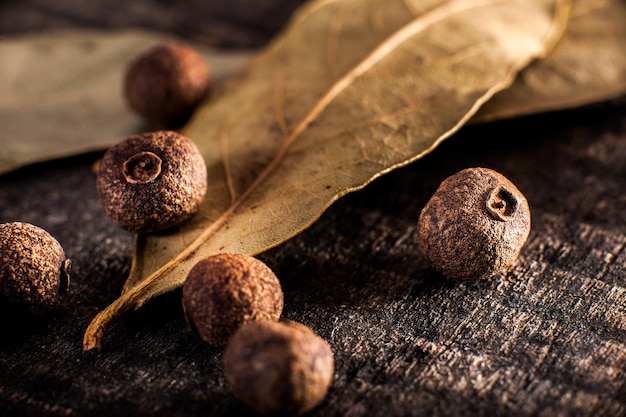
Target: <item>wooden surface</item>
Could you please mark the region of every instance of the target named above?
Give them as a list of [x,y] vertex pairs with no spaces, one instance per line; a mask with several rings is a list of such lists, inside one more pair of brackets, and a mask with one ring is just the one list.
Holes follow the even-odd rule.
[[[311,416],[626,416],[626,116],[625,98],[591,107],[463,129],[426,158],[380,178],[365,189],[338,200],[307,232],[260,256],[278,275],[285,291],[285,316],[309,325],[332,345],[336,361],[335,380],[324,402]],[[74,262],[71,290],[57,314],[32,323],[19,322],[7,312],[2,312],[0,343],[0,416],[210,416],[254,414],[232,396],[222,374],[221,350],[207,345],[188,331],[182,313],[179,291],[150,301],[142,310],[128,314],[110,328],[100,352],[81,352],[82,335],[91,318],[118,296],[131,262],[132,236],[110,224],[97,202],[92,165],[101,154],[91,154],[27,167],[0,178],[0,221],[27,221],[44,227],[58,238]],[[496,169],[511,179],[528,198],[532,213],[532,233],[518,260],[506,273],[481,282],[456,283],[430,270],[416,249],[415,225],[421,209],[443,178],[471,165]],[[226,46],[263,44],[279,27],[298,1],[177,2],[176,8],[159,1],[119,3],[116,9],[109,2],[25,0],[0,3],[0,33],[4,36],[29,30],[79,26],[114,27],[139,25],[171,31],[212,44]]]

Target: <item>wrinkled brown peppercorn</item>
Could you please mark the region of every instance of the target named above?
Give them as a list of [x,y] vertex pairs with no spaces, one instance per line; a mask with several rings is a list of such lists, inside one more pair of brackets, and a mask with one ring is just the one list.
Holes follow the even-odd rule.
[[299,415],[311,410],[323,400],[332,381],[334,370],[333,354],[329,345],[309,328],[301,324],[289,321],[275,322],[259,321],[249,323],[240,328],[232,337],[226,349],[223,357],[225,376],[235,396],[247,404],[258,413],[265,415]]
[[232,334],[244,323],[257,320],[278,320],[282,312],[283,304],[283,293],[279,280],[268,266],[256,258],[240,254],[217,254],[199,261],[190,271],[183,286],[183,306],[188,323],[200,336],[205,341],[216,346],[224,346]]
[[170,128],[181,126],[190,116],[198,104],[206,95],[210,86],[211,76],[210,69],[201,56],[191,48],[173,43],[167,43],[155,47],[136,58],[128,67],[124,81],[124,90],[126,99],[131,109],[149,121]]
[[0,295],[4,301],[21,311],[28,314],[40,315],[53,309],[58,302],[60,292],[67,291],[69,284],[69,270],[71,265],[58,241],[43,229],[28,223],[15,222],[0,224]]
[[183,223],[196,213],[206,192],[207,184],[206,165],[200,152],[191,140],[175,132],[169,131],[163,131],[131,136],[111,147],[106,153],[98,166],[97,187],[100,201],[107,215],[119,226],[134,233],[145,233],[165,230]]
[[516,259],[530,232],[530,211],[526,198],[510,181],[500,174],[492,170],[484,168],[468,168],[444,180],[422,211],[418,223],[418,243],[420,250],[432,267],[439,272],[451,278],[465,280],[488,278],[500,272]]

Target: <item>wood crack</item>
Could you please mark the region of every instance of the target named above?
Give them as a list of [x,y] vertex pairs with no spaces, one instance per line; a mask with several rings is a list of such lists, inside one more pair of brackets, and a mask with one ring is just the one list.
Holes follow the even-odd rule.
[[600,280],[604,280],[608,273],[611,267],[615,262],[616,260],[621,254],[626,246],[626,241],[618,245],[614,251],[610,251],[605,257],[606,262],[602,270],[594,279]]

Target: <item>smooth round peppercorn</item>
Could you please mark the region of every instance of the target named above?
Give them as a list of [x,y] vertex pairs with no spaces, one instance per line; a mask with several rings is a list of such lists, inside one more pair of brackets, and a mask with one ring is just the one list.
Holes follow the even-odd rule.
[[59,293],[67,291],[69,284],[69,271],[71,264],[58,241],[43,229],[28,223],[14,222],[0,225],[0,295],[3,300],[21,312],[34,315],[40,315],[50,311],[57,305],[59,298]]
[[210,86],[211,74],[209,67],[198,53],[186,46],[172,43],[166,43],[153,48],[136,58],[127,68],[124,81],[124,90],[126,99],[131,109],[148,121],[170,128],[181,126],[188,119],[202,99],[206,96]]
[[329,345],[309,328],[301,324],[290,321],[275,322],[257,321],[244,325],[233,336],[228,344],[223,357],[225,376],[235,396],[245,403],[258,413],[266,416],[277,415],[299,415],[311,410],[323,400],[333,379],[334,367],[333,353]]
[[418,223],[418,243],[420,251],[434,269],[450,278],[462,280],[485,279],[502,271],[516,259],[530,232],[530,211],[526,198],[510,181],[500,174],[492,170],[484,168],[470,168],[461,171],[443,181],[435,193],[421,212]]
[[224,346],[233,333],[244,323],[257,320],[278,320],[282,312],[283,304],[283,292],[279,281],[270,268],[261,261],[253,257],[241,254],[222,253],[208,257],[198,262],[190,271],[183,285],[183,306],[187,320],[191,328],[196,331],[205,342],[217,346]]
[[111,147],[106,153],[98,166],[97,179],[97,189],[100,201],[106,213],[116,225],[135,233],[145,233],[165,230],[181,224],[193,216],[198,210],[207,189],[207,173],[204,159],[195,145],[191,140],[173,131],[162,131],[131,136]]

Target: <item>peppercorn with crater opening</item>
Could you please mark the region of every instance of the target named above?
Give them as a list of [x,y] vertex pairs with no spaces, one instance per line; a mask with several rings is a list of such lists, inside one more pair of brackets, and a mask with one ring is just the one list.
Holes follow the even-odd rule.
[[29,223],[17,222],[0,224],[0,298],[20,312],[30,315],[40,315],[53,310],[59,300],[59,293],[68,291],[69,283],[69,271],[71,264],[59,242],[45,230]]
[[135,233],[144,233],[162,231],[181,224],[193,216],[198,210],[207,190],[207,174],[205,162],[197,147],[189,138],[172,131],[160,131],[131,136],[114,145],[107,151],[98,165],[97,178],[97,189],[100,201],[106,213],[116,225]]
[[199,54],[191,48],[183,45],[172,43],[165,43],[152,48],[139,56],[128,66],[124,80],[124,93],[129,107],[142,117],[151,122],[169,128],[174,128],[183,124],[190,116],[201,100],[206,96],[210,86],[211,78],[210,68]]
[[210,256],[198,262],[190,271],[183,285],[183,306],[186,318],[192,330],[196,331],[204,341],[216,346],[224,346],[233,333],[242,325],[248,322],[258,320],[278,320],[282,312],[283,304],[283,293],[279,280],[270,268],[261,261],[253,257],[241,254],[223,253]]
[[526,198],[507,178],[493,170],[484,168],[468,168],[444,180],[423,209],[419,217],[417,234],[419,250],[434,269],[448,277],[461,280],[484,279],[500,273],[515,260],[529,235],[531,222],[530,211]]
[[233,335],[226,348],[223,358],[225,376],[235,396],[262,415],[299,415],[311,410],[323,400],[332,382],[334,371],[333,353],[328,343],[303,324],[285,320],[280,322],[260,321],[249,323],[243,326]]

